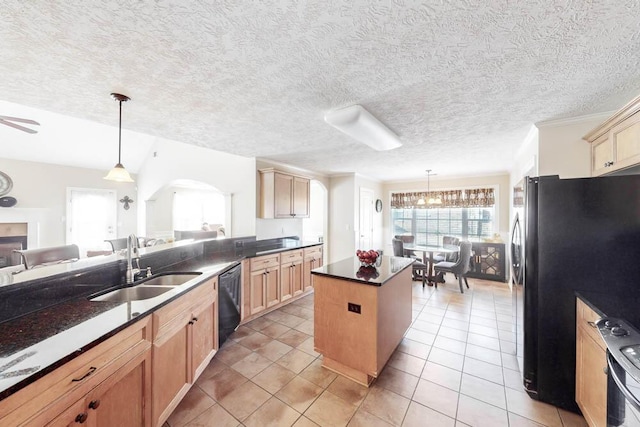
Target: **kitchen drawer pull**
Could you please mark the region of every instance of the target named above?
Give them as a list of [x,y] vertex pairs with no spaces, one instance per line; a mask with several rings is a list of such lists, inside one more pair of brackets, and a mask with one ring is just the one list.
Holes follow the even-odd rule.
[[72,379],[72,382],[78,382],[83,380],[89,376],[98,369],[95,367],[90,367],[89,371],[86,374],[79,378],[76,378]]
[[81,413],[80,415],[79,413],[75,419],[75,422],[78,423],[82,424],[83,423],[87,420],[88,416],[88,414],[86,413]]
[[597,324],[596,326],[595,322],[591,321],[587,321],[588,325],[592,327],[593,328],[597,328]]
[[98,399],[91,401],[88,406],[90,409],[97,410],[100,405],[100,400]]

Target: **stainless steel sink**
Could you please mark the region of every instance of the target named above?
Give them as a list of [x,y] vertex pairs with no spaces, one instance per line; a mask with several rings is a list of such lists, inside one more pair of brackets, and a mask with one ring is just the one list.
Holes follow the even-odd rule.
[[147,279],[143,281],[138,284],[140,286],[178,286],[198,276],[203,273],[197,272],[190,272],[188,273],[163,274]]
[[127,302],[143,300],[153,298],[163,294],[173,289],[171,286],[135,286],[115,290],[91,299],[91,301]]

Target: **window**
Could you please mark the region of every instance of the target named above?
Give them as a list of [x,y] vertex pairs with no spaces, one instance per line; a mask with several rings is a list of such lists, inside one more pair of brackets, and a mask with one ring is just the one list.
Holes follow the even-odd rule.
[[205,222],[212,226],[219,224],[226,228],[226,210],[225,195],[216,191],[204,190],[195,190],[186,189],[175,191],[173,201],[173,230],[200,230]]
[[107,248],[104,240],[116,238],[117,197],[115,191],[111,190],[74,188],[67,188],[67,244],[78,244],[81,256],[85,254],[87,250],[103,250]]
[[493,235],[494,206],[489,207],[463,207],[441,208],[416,208],[410,209],[404,208],[392,208],[391,211],[393,235],[410,234],[415,236],[415,244],[420,245],[438,245],[442,243],[442,237],[446,235],[457,237],[463,240],[479,240]]

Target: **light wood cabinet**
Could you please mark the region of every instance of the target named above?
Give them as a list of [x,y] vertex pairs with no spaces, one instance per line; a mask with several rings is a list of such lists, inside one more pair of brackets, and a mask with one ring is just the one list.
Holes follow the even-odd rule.
[[77,425],[80,423],[91,426],[120,425],[151,426],[151,316],[148,316],[94,347],[0,402],[0,425],[55,426]]
[[212,358],[217,348],[217,329],[216,325],[217,313],[217,278],[213,278],[153,313],[153,329],[152,390],[153,426],[161,426],[173,411]]
[[284,301],[294,296],[300,295],[303,291],[302,265],[303,259],[303,249],[284,252],[281,255],[281,301]]
[[244,293],[243,298],[249,302],[247,309],[249,316],[254,315],[263,311],[267,308],[275,305],[280,302],[280,254],[274,254],[254,258],[248,261],[249,275],[249,283],[245,288],[249,293]]
[[271,267],[266,269],[264,274],[265,278],[266,298],[266,307],[268,308],[274,306],[280,302],[280,267]]
[[303,273],[302,277],[303,285],[303,291],[307,291],[312,290],[313,286],[311,270],[323,266],[323,251],[322,246],[313,246],[315,247],[306,248],[304,249],[303,262]]
[[640,95],[621,109],[606,121],[582,138],[591,143],[591,173],[593,177],[610,173],[640,164]]
[[576,401],[590,427],[606,427],[607,385],[607,374],[606,347],[595,326],[595,322],[599,316],[578,298],[577,301],[576,348]]
[[258,216],[261,218],[309,218],[310,208],[310,179],[305,177],[271,169],[264,169],[259,171],[260,179],[260,199]]

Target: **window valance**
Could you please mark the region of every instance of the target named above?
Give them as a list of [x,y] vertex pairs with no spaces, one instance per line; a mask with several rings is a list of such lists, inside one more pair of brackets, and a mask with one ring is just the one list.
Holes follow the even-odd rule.
[[[396,209],[429,208],[445,208],[468,207],[491,207],[495,205],[495,190],[492,188],[477,188],[475,189],[453,190],[442,191],[420,192],[391,193],[391,207]],[[423,202],[433,199],[441,199],[442,204],[430,204]]]

